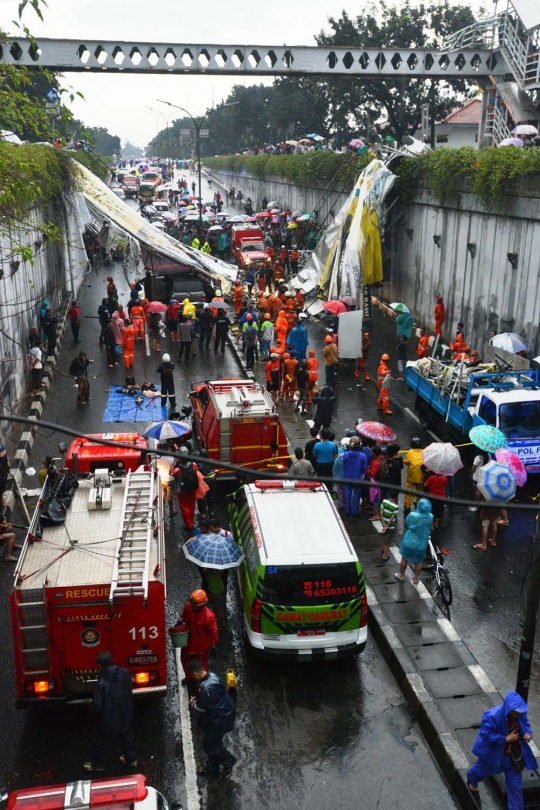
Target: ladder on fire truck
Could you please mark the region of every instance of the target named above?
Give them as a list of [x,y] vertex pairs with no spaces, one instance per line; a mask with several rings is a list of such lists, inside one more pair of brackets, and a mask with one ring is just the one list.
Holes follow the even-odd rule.
[[157,493],[155,489],[155,475],[151,470],[129,471],[127,475],[118,543],[109,597],[111,603],[118,596],[142,595],[146,601],[148,594],[150,556],[153,531],[153,506]]

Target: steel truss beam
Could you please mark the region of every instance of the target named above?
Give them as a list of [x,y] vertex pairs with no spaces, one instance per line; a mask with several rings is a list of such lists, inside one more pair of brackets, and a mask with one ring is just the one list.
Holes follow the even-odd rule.
[[42,66],[51,70],[65,72],[98,72],[164,74],[287,75],[363,76],[369,78],[465,78],[472,79],[493,74],[496,65],[504,63],[499,54],[485,48],[462,48],[451,53],[424,49],[369,49],[339,47],[215,45],[89,40],[70,40],[39,38],[33,43],[25,38],[13,38],[0,45],[0,63],[31,67]]

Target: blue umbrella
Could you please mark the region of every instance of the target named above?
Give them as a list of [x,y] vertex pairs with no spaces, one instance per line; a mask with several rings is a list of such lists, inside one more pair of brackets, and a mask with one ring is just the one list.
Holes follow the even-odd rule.
[[145,431],[144,436],[148,438],[153,438],[159,441],[164,441],[170,439],[176,438],[191,432],[190,427],[184,423],[179,421],[173,421],[165,420],[163,421],[152,425]]
[[244,554],[241,549],[232,538],[221,534],[212,533],[212,534],[202,534],[188,541],[182,548],[187,559],[202,567],[221,570],[239,566],[244,559]]
[[493,453],[497,450],[507,445],[507,440],[504,434],[496,427],[489,425],[478,425],[469,431],[469,436],[472,442],[482,450],[489,453]]
[[506,502],[515,496],[516,490],[516,479],[509,466],[494,460],[492,460],[478,469],[478,476],[477,485],[483,496],[489,501],[495,501]]

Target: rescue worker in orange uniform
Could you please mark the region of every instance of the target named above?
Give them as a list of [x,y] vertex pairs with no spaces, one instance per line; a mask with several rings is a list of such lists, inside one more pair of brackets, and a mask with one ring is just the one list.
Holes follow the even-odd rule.
[[362,356],[358,358],[357,365],[354,375],[358,378],[361,370],[363,373],[366,381],[369,381],[370,379],[366,369],[366,363],[371,346],[371,342],[369,339],[369,333],[364,331],[362,341]]
[[266,364],[265,369],[267,384],[267,389],[272,396],[275,404],[278,398],[281,386],[281,355],[274,349],[271,351],[270,358]]
[[124,322],[125,326],[122,338],[122,342],[124,357],[125,368],[132,368],[134,364],[134,345],[137,333],[134,325],[130,323],[130,321],[126,319]]
[[297,248],[293,247],[290,257],[291,273],[294,275],[296,275],[298,271],[299,253]]
[[295,326],[297,321],[298,316],[294,309],[294,305],[292,299],[289,299],[286,307],[285,308],[285,317],[287,321],[288,325],[288,333],[290,333]]
[[445,308],[442,296],[437,296],[436,300],[437,302],[434,310],[435,326],[435,336],[441,336],[442,326],[444,322],[445,318]]
[[379,392],[377,404],[377,410],[384,412],[386,414],[391,414],[392,412],[389,407],[389,393],[388,384],[391,377],[389,367],[386,362],[390,359],[388,354],[383,354],[380,361],[377,372],[377,385]]
[[263,312],[263,314],[269,313],[269,309],[268,296],[261,292],[258,297],[258,310]]
[[276,321],[278,315],[283,309],[283,304],[277,296],[274,295],[269,297],[269,310],[273,320]]
[[304,306],[305,302],[304,301],[304,297],[301,289],[298,289],[294,297],[294,306],[296,311],[299,312],[303,311]]
[[275,329],[278,340],[283,347],[286,343],[286,339],[289,329],[289,325],[287,319],[283,310],[281,310],[275,322]]
[[233,304],[235,312],[237,318],[239,317],[239,313],[242,306],[243,294],[243,290],[241,282],[237,281],[233,291]]
[[275,285],[278,286],[284,277],[284,270],[281,264],[277,260],[273,266],[273,277]]
[[266,282],[266,273],[264,268],[261,268],[257,273],[257,283],[258,291],[262,294],[265,290],[267,285]]
[[279,254],[278,258],[280,263],[283,268],[287,267],[289,262],[289,254],[288,250],[285,245],[282,245]]
[[298,360],[286,351],[283,355],[283,375],[280,399],[281,401],[285,401],[285,397],[287,394],[291,403],[295,401],[296,383],[296,371],[298,367]]
[[[218,644],[218,630],[215,615],[208,607],[208,598],[206,592],[199,588],[192,592],[181,613],[177,625],[185,624],[189,629],[189,633],[187,646],[182,648],[181,655],[181,661],[185,675],[181,685],[188,685],[188,692],[195,691],[196,684],[189,670],[190,661],[199,660],[208,672],[208,652]],[[189,689],[192,684],[194,689]]]
[[319,364],[314,350],[309,350],[307,363],[308,377],[308,383],[307,387],[308,391],[308,396],[307,401],[309,405],[312,401],[314,392],[318,381],[319,371]]
[[421,334],[415,351],[419,359],[426,358],[429,356],[429,336],[425,330],[421,330]]
[[138,340],[143,340],[145,335],[146,314],[143,307],[140,302],[132,306],[130,314],[132,322],[136,332]]

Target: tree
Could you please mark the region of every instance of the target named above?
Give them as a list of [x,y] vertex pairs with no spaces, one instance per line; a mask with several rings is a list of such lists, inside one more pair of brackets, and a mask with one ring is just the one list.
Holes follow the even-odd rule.
[[[328,79],[331,125],[333,129],[365,134],[371,123],[387,123],[392,133],[399,139],[409,132],[416,130],[421,122],[421,105],[429,102],[431,114],[437,121],[444,117],[471,93],[472,82],[460,79],[443,80],[437,79],[427,80],[404,77],[391,77],[383,79],[353,78]],[[341,17],[329,19],[330,33],[321,32],[316,38],[318,45],[372,48],[437,48],[452,33],[474,23],[475,19],[469,6],[452,5],[446,0],[437,4],[412,6],[408,0],[400,7],[390,6],[383,0],[366,8],[364,15],[351,19],[344,10]]]
[[95,151],[96,151],[105,156],[119,155],[121,152],[121,141],[119,137],[114,135],[111,135],[106,128],[100,127],[86,127],[86,135],[93,143]]
[[128,140],[122,148],[122,154],[127,158],[141,158],[143,155],[143,148],[133,145]]

